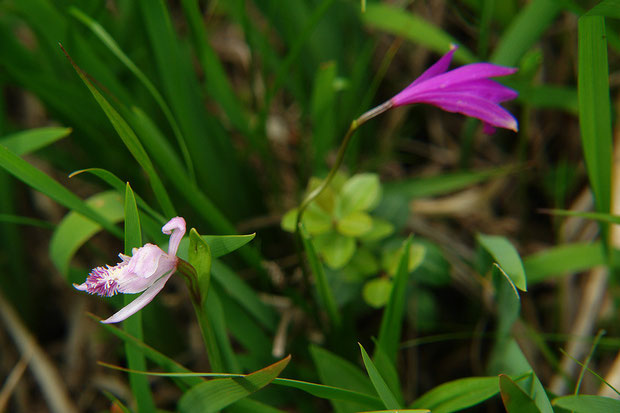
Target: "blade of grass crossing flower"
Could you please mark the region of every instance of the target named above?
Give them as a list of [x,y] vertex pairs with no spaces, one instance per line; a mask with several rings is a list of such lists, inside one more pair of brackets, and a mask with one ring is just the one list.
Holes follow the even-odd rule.
[[320,302],[324,307],[330,319],[333,328],[338,328],[341,322],[341,316],[328,281],[322,264],[319,260],[311,238],[305,229],[306,228],[302,228],[301,233],[303,244],[311,270],[314,276],[317,293],[320,298]]
[[273,381],[282,371],[286,367],[290,360],[290,355],[282,360],[271,365],[263,369],[243,377],[232,379],[234,378],[217,379],[205,382],[194,387],[184,394],[179,401],[178,408],[181,413],[194,412],[199,411],[205,413],[215,413],[237,401],[242,399],[261,389]]
[[[457,41],[440,28],[431,24],[424,19],[401,8],[384,4],[375,3],[368,4],[366,13],[362,14],[362,19],[366,25],[375,27],[397,36],[401,36],[414,43],[423,45],[433,50],[438,53],[444,53],[449,49],[451,44],[457,44]],[[462,63],[471,63],[477,60],[475,56],[469,51],[465,47],[461,46],[454,56],[455,61]]]
[[377,342],[377,346],[382,348],[385,353],[392,363],[395,363],[400,341],[406,301],[406,292],[409,276],[408,263],[412,238],[410,237],[404,242],[397,270],[393,283],[392,291],[387,305],[384,311]]
[[362,345],[358,343],[361,351],[363,361],[370,379],[378,394],[387,409],[401,409],[402,407],[388,386]]
[[184,159],[187,172],[190,177],[195,180],[192,161],[186,144],[176,120],[164,99],[157,89],[145,75],[122,50],[109,33],[97,22],[77,8],[71,6],[68,12],[89,28],[120,61],[133,73],[149,92],[164,114],[174,134]]
[[[607,44],[605,38],[605,24],[603,16],[581,16],[578,22],[578,80],[579,118],[582,142],[589,180],[594,194],[597,212],[607,213],[610,211],[611,195],[611,169],[613,150],[612,143],[610,94],[609,87],[609,76],[607,54]],[[606,239],[608,224],[601,224],[601,229]]]
[[0,145],[0,167],[4,168],[11,174],[29,186],[46,195],[68,208],[77,212],[98,223],[112,234],[120,238],[123,236],[121,231],[104,217],[92,209],[87,204],[74,194],[55,180],[31,165],[10,151],[4,146]]
[[[101,225],[91,220],[76,212],[71,211],[63,218],[54,231],[51,238],[49,252],[51,258],[58,271],[66,277],[69,277],[69,267],[71,259],[81,246],[102,229]],[[123,206],[122,197],[115,191],[107,191],[95,195],[85,201],[86,204],[102,215],[108,221],[114,223],[122,221],[125,215]],[[80,280],[67,280],[71,282],[76,282]]]
[[176,214],[171,201],[144,148],[131,128],[128,124],[103,96],[75,63],[71,61],[76,72],[88,88],[99,105],[106,115],[127,148],[148,176],[155,195],[166,216],[175,216]]
[[506,409],[507,413],[540,413],[540,411],[537,407],[533,399],[516,383],[506,375],[503,374],[499,376],[499,384],[501,396],[504,406]]
[[[128,182],[126,186],[124,209],[125,214],[125,226],[124,251],[125,255],[132,256],[132,248],[138,248],[142,246],[142,241],[140,221],[136,202],[134,194]],[[148,381],[146,376],[130,373],[129,378],[132,393],[136,400],[138,412],[151,412],[155,410],[155,406]],[[128,366],[132,369],[139,370],[146,370],[146,361],[143,353],[130,344],[125,344],[125,352]],[[143,340],[142,319],[142,312],[138,312],[123,322],[124,330],[139,340]],[[124,296],[124,306],[130,303],[136,298],[132,295],[128,294]]]
[[497,47],[491,57],[490,61],[496,64],[508,66],[516,66],[521,58],[540,38],[544,32],[551,24],[562,8],[563,3],[555,0],[533,0],[527,4],[513,20],[502,36]]
[[30,153],[47,146],[67,136],[72,132],[72,128],[50,127],[45,127],[43,128],[31,129],[6,136],[0,138],[0,145],[3,145],[16,154],[20,156]]
[[476,405],[496,395],[499,391],[499,385],[497,377],[469,377],[448,382],[434,388],[424,394],[414,401],[409,407],[414,408],[428,408],[434,413],[450,413],[460,411]]

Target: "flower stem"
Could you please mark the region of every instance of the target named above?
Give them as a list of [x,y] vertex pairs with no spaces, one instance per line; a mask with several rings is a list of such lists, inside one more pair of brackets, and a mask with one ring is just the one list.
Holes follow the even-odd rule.
[[223,372],[224,368],[222,358],[206,307],[206,297],[202,297],[198,287],[198,282],[196,270],[190,263],[179,258],[177,270],[186,280],[192,302],[197,318],[202,337],[204,342],[212,372]]
[[321,184],[310,193],[306,197],[299,206],[296,223],[296,232],[299,232],[299,227],[304,212],[311,202],[319,196],[331,182],[342,164],[349,143],[353,135],[358,128],[369,120],[383,113],[393,107],[393,102],[389,100],[382,104],[366,112],[351,122],[350,126],[342,141],[338,151],[336,160],[325,179],[321,183]]

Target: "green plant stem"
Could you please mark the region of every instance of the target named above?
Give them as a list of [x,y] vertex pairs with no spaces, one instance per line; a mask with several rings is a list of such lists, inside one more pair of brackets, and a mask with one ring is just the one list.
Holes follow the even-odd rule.
[[382,104],[366,112],[356,119],[352,121],[348,130],[343,139],[338,151],[336,160],[325,179],[321,183],[321,184],[310,193],[306,197],[299,206],[296,223],[296,231],[299,237],[299,228],[304,211],[314,199],[316,199],[331,182],[342,164],[347,149],[353,135],[357,129],[369,120],[379,115],[392,108],[393,104],[390,99]]
[[206,310],[206,297],[202,297],[198,285],[197,273],[193,266],[186,261],[179,259],[177,266],[177,270],[186,280],[192,302],[197,318],[202,337],[204,342],[212,372],[223,372],[224,368],[222,358],[216,338],[214,334],[208,314]]

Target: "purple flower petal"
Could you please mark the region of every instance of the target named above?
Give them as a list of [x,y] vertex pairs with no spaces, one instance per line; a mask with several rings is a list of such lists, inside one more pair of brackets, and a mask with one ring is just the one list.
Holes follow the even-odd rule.
[[459,47],[452,45],[451,49],[443,56],[436,62],[420,75],[417,79],[412,82],[408,88],[423,82],[429,79],[437,76],[446,72],[449,67],[455,52]]
[[446,111],[459,113],[479,119],[492,126],[510,129],[514,131],[518,131],[518,125],[516,119],[506,110],[494,102],[479,97],[474,95],[460,94],[456,95],[441,93],[433,95],[429,93],[425,97],[424,102],[438,107]]
[[138,297],[129,304],[107,319],[100,322],[107,324],[120,322],[126,319],[140,310],[153,300],[154,297],[161,291],[172,274],[172,272],[158,280]]

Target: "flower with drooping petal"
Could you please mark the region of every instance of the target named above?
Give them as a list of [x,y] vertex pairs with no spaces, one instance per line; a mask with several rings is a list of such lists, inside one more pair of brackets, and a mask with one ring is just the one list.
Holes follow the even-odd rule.
[[182,217],[175,217],[162,227],[162,233],[170,235],[168,254],[156,245],[148,243],[139,248],[134,248],[131,257],[120,253],[121,262],[114,266],[98,267],[92,270],[84,283],[80,285],[74,284],[75,289],[106,297],[114,296],[118,293],[132,294],[143,292],[140,296],[106,320],[101,323],[116,323],[124,320],[144,307],[161,291],[168,280],[177,268],[179,260],[176,255],[180,242],[186,231],[186,223]]
[[459,113],[482,120],[484,124],[484,132],[493,133],[495,127],[510,129],[514,131],[518,130],[517,120],[499,104],[502,102],[514,99],[518,96],[517,92],[489,78],[505,76],[515,73],[518,69],[487,63],[473,63],[447,71],[457,46],[452,46],[451,50],[430,67],[419,77],[402,91],[392,98],[391,102],[393,107],[416,103],[424,103],[436,106],[446,111]]

